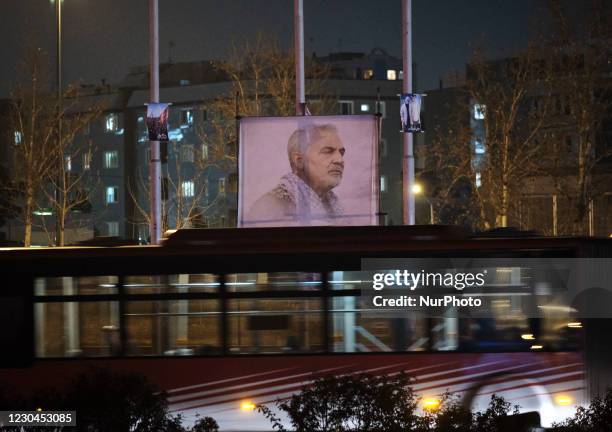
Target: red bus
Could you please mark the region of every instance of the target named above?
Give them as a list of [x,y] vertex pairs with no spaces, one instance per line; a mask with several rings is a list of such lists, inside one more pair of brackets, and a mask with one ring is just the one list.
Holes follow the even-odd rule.
[[610,258],[612,241],[605,239],[523,237],[519,236],[468,236],[456,227],[418,227],[330,227],[224,230],[181,230],[160,246],[97,247],[1,251],[3,322],[2,349],[12,346],[15,356],[5,356],[0,380],[26,389],[45,384],[61,385],[79,370],[94,366],[141,372],[169,394],[170,410],[182,413],[187,423],[199,416],[213,416],[224,430],[270,430],[270,424],[259,414],[244,408],[253,403],[267,403],[287,397],[321,375],[354,373],[395,374],[403,371],[415,378],[414,387],[423,398],[435,398],[448,390],[466,398],[474,406],[485,404],[494,392],[526,410],[538,410],[544,425],[564,418],[612,383],[612,355],[600,347],[610,328],[608,319],[583,319],[570,304],[540,310],[536,318],[524,310],[539,301],[528,266],[495,267],[495,286],[488,287],[488,319],[465,319],[452,307],[438,317],[415,311],[394,317],[371,310],[361,294],[372,284],[371,273],[361,267],[364,258]]

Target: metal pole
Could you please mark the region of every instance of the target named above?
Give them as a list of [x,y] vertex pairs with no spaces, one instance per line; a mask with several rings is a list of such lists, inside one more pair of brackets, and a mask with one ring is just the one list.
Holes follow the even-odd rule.
[[[404,225],[415,225],[415,202],[412,190],[414,183],[414,160],[413,137],[413,133],[403,133],[403,147],[404,151],[403,160],[403,219]],[[403,93],[412,93],[412,47],[411,24],[411,0],[402,0],[402,31],[403,53],[403,80],[402,87]]]
[[[58,101],[57,112],[58,116],[57,149],[59,152],[62,148],[62,118],[63,114],[62,85],[62,8],[61,6],[62,0],[56,0],[56,15],[57,21],[56,50],[57,62],[56,66],[57,80],[57,95]],[[56,208],[55,221],[55,245],[58,246],[60,238],[59,207],[60,201],[60,191],[59,189],[61,180],[60,175],[64,172],[61,165],[59,165],[57,173],[55,192],[55,204]],[[60,164],[64,164],[63,151],[61,151],[59,155],[58,162]]]
[[296,115],[300,116],[305,114],[305,94],[304,89],[305,85],[304,68],[304,40],[303,17],[303,0],[294,0],[294,41],[295,61],[296,83]]
[[[150,180],[150,232],[151,244],[159,244],[162,237],[161,228],[161,172],[160,145],[159,141],[150,141],[150,164],[149,168]],[[150,76],[150,103],[159,103],[159,46],[158,23],[158,0],[149,0],[149,54]]]

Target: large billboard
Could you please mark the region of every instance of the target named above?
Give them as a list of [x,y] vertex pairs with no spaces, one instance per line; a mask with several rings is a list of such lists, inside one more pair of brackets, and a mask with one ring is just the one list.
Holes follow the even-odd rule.
[[376,225],[378,212],[377,121],[376,116],[350,116],[253,117],[240,119],[238,227],[302,226],[317,225]]

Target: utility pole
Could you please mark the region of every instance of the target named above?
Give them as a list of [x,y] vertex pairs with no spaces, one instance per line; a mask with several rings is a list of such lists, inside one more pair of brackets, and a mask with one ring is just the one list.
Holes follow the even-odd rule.
[[[150,163],[149,167],[150,187],[150,240],[151,244],[160,244],[162,235],[161,230],[161,174],[160,141],[150,141]],[[149,0],[149,55],[150,77],[150,103],[159,103],[159,44],[158,11],[158,0]]]
[[[65,163],[63,159],[63,152],[59,152],[62,148],[62,119],[63,115],[62,84],[62,0],[55,0],[56,6],[57,31],[56,38],[56,63],[57,85],[57,96],[58,100],[57,111],[58,117],[57,119],[58,123],[57,138],[58,164]],[[64,180],[58,177],[64,172],[60,164],[58,170],[57,183],[54,190],[56,207],[55,216],[55,246],[59,246],[60,236],[60,224],[58,211],[60,199],[60,185]]]
[[[415,225],[415,200],[412,192],[412,188],[414,184],[415,176],[414,149],[413,134],[405,132],[403,135],[403,221],[404,225]],[[402,34],[403,56],[403,78],[402,89],[403,93],[412,93],[412,40],[411,27],[412,23],[411,4],[411,0],[402,0]]]
[[305,85],[304,68],[304,33],[303,10],[303,0],[294,0],[294,40],[295,62],[296,90],[296,115],[300,116],[305,114],[305,93],[304,89]]

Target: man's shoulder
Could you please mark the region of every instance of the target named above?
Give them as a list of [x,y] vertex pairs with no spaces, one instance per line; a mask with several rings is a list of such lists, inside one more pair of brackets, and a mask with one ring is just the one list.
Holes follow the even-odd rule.
[[275,218],[281,218],[295,214],[295,202],[289,193],[284,189],[278,186],[277,187],[268,192],[263,195],[254,203],[249,212],[249,219],[257,220]]

